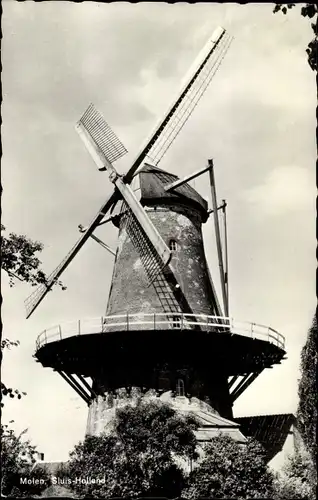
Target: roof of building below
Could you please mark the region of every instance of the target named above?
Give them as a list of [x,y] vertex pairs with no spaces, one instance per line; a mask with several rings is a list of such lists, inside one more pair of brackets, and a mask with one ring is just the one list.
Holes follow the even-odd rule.
[[239,424],[244,435],[254,438],[262,444],[266,451],[268,461],[272,460],[277,453],[281,451],[293,424],[295,423],[295,416],[292,414],[276,414],[272,415],[251,416],[236,418],[235,421]]
[[246,439],[240,429],[240,425],[236,422],[227,419],[222,417],[211,408],[208,404],[201,401],[196,398],[192,398],[191,401],[185,397],[176,397],[170,400],[173,407],[183,414],[190,413],[194,414],[198,421],[200,426],[198,430],[195,433],[198,441],[204,443],[209,441],[222,433],[229,436],[234,440],[240,443],[245,443]]

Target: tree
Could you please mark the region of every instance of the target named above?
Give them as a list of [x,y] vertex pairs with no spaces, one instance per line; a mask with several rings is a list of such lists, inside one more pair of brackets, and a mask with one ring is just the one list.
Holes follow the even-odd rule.
[[[38,469],[33,470],[34,458],[36,450],[27,439],[25,442],[22,438],[26,430],[17,436],[7,425],[1,424],[1,495],[11,497],[28,497],[40,492],[49,485],[49,476],[45,471]],[[1,241],[1,268],[8,274],[10,287],[14,286],[19,281],[35,286],[41,284],[47,285],[48,280],[45,274],[41,269],[41,262],[36,255],[43,250],[43,245],[37,241],[33,241],[25,236],[11,233],[7,237],[2,234]],[[1,383],[1,408],[4,404],[3,396],[20,399],[25,393],[7,386],[2,380]],[[19,345],[19,341],[14,341],[4,338],[1,342],[1,361],[4,350]],[[61,282],[56,283],[64,289],[66,289]],[[1,223],[1,231],[5,232],[5,228]]]
[[[14,233],[9,233],[8,238],[2,235],[1,240],[1,268],[8,274],[10,286],[14,286],[18,280],[34,286],[48,283],[48,279],[46,275],[41,269],[42,262],[38,258],[37,254],[43,250],[43,244],[37,241],[34,241],[28,238],[24,235],[18,235]],[[56,282],[64,291],[65,287],[61,281]],[[5,227],[1,224],[1,232],[5,231]]]
[[29,440],[23,441],[22,436],[27,432],[27,428],[20,435],[16,436],[13,430],[7,425],[1,425],[1,497],[28,497],[39,493],[49,486],[50,482],[48,473],[42,469],[37,469],[33,470],[33,464],[36,462],[34,456],[36,452],[36,448],[32,445]]
[[[36,452],[36,448],[32,445],[29,440],[23,441],[22,437],[28,430],[24,430],[18,437],[11,428],[6,424],[1,424],[0,436],[1,440],[1,496],[6,497],[28,497],[32,494],[38,493],[45,489],[49,482],[49,476],[43,471],[33,471],[32,467],[35,461],[34,456]],[[26,392],[21,392],[17,389],[8,388],[1,380],[1,407],[4,407],[3,398],[4,396],[21,399],[22,395],[26,395]],[[9,349],[13,346],[19,346],[19,341],[11,341],[6,338],[1,340],[1,358],[2,352],[5,348]],[[26,481],[31,481],[31,484],[21,482],[21,480]]]
[[316,434],[317,430],[317,387],[316,383],[317,375],[317,318],[315,314],[312,325],[308,332],[307,340],[301,352],[301,376],[298,388],[299,401],[297,411],[297,426],[306,448],[314,461],[316,460],[317,452]]
[[315,314],[311,328],[309,329],[306,342],[301,351],[301,377],[299,381],[298,390],[299,400],[296,417],[296,431],[300,433],[301,440],[293,455],[289,456],[277,481],[276,487],[278,499],[287,500],[291,498],[298,500],[314,500],[316,496],[317,471],[315,465],[317,453],[316,433],[317,427],[317,388],[316,384],[317,366],[317,318]]
[[[0,397],[1,403],[1,407],[3,407],[4,406],[3,399],[4,396],[7,396],[11,398],[18,397],[16,398],[21,399],[22,395],[26,395],[26,393],[25,392],[21,392],[17,389],[13,389],[9,387],[9,389],[1,380],[1,393]],[[19,341],[10,341],[10,340],[6,338],[1,340],[0,359],[1,361],[2,357],[2,352],[5,348],[9,349],[13,346],[17,346],[19,345]]]
[[189,475],[188,484],[183,492],[182,497],[190,499],[196,499],[201,497],[222,498],[250,499],[255,498],[273,498],[274,488],[274,474],[268,469],[265,458],[265,453],[260,444],[250,438],[245,445],[241,445],[228,436],[220,434],[204,447],[204,455],[202,460]]
[[169,405],[156,400],[145,402],[140,400],[134,405],[127,405],[117,410],[109,433],[98,436],[87,436],[84,441],[75,447],[68,465],[68,473],[71,478],[92,478],[102,484],[73,484],[72,487],[83,496],[101,498],[118,497],[133,498],[141,495],[154,496],[163,496],[169,498],[180,496],[185,479],[185,471],[182,464],[196,458],[196,440],[194,432],[198,425],[194,417],[180,415]]
[[[317,33],[318,35],[317,26],[317,20],[316,18],[316,23],[311,23],[311,27],[314,33],[314,37],[309,43],[306,51],[308,58],[308,63],[313,71],[317,71],[318,53],[318,44]],[[317,4],[313,3],[307,3],[301,7],[301,15],[310,19],[317,17],[318,9]],[[282,12],[284,14],[288,13],[288,9],[292,9],[297,4],[292,3],[288,4],[276,4],[276,5],[273,11],[274,13],[278,12]]]
[[276,483],[276,493],[275,498],[278,500],[315,500],[316,494],[317,472],[313,461],[308,453],[303,451],[298,450],[292,455],[288,457],[281,474],[278,477]]
[[[24,235],[18,235],[14,233],[9,233],[8,237],[2,235],[1,240],[1,268],[8,274],[9,280],[9,284],[12,288],[18,281],[27,283],[34,286],[48,283],[48,279],[45,274],[41,269],[41,262],[36,255],[43,250],[43,246],[41,242],[31,240]],[[3,396],[8,396],[12,398],[16,396],[19,400],[24,393],[6,386],[2,381],[1,384],[1,407],[3,407]],[[13,346],[18,346],[19,342],[10,340],[6,338],[1,340],[1,349],[0,360],[2,360],[3,352],[5,348],[9,349]],[[55,283],[65,290],[66,288],[60,280]],[[1,224],[1,231],[5,232],[5,227]]]

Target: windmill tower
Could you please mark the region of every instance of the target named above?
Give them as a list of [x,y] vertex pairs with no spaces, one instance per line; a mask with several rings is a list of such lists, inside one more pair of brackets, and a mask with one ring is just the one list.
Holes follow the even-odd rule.
[[[223,214],[226,229],[225,202],[219,208],[217,201],[212,160],[201,170],[184,179],[160,169],[157,165],[180,131],[206,89],[228,49],[231,39],[221,27],[211,37],[188,74],[179,93],[137,155],[126,175],[120,176],[112,164],[127,151],[96,109],[91,104],[75,127],[100,171],[108,174],[115,189],[87,228],[80,227],[82,236],[50,277],[46,285],[41,285],[27,300],[27,318],[33,312],[88,239],[92,237],[115,256],[112,279],[105,315],[95,320],[77,320],[67,326],[59,325],[42,333],[37,339],[36,358],[45,367],[51,367],[62,376],[89,406],[87,433],[97,434],[103,429],[109,416],[108,410],[114,408],[121,398],[131,398],[136,393],[160,395],[166,393],[189,400],[195,399],[207,404],[211,410],[227,421],[233,420],[233,403],[264,369],[280,362],[284,355],[284,338],[273,329],[252,323],[237,322],[229,317],[226,239],[222,248],[220,234],[219,209]],[[212,213],[219,261],[223,306],[220,305],[207,264],[202,233],[202,224],[207,222]],[[118,230],[117,247],[114,251],[92,233],[97,227],[106,223],[115,225]],[[212,203],[211,207],[188,182],[202,174],[209,175]]]

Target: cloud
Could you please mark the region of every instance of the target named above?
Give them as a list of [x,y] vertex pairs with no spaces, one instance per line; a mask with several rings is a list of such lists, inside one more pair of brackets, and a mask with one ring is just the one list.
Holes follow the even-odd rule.
[[268,175],[263,184],[260,184],[244,192],[242,196],[249,204],[254,205],[254,207],[267,215],[281,215],[290,212],[313,208],[314,199],[313,192],[314,183],[311,177],[309,170],[299,166],[281,166],[271,171]]

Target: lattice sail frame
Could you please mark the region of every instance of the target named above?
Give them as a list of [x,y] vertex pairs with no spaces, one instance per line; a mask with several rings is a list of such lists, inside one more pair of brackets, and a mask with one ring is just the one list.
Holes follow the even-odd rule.
[[122,202],[121,213],[124,218],[124,227],[139,255],[150,284],[154,282],[157,277],[166,266],[160,258],[157,252],[149,239],[145,234],[141,226],[133,213],[125,201]]
[[121,215],[123,218],[123,228],[127,233],[138,253],[145,272],[148,279],[149,286],[153,285],[161,305],[169,320],[174,321],[176,317],[175,314],[183,312],[179,302],[176,299],[168,282],[171,271],[169,265],[164,265],[158,254],[152,245],[150,240],[145,235],[142,228],[138,223],[133,213],[124,200],[121,207]]
[[32,293],[25,299],[24,303],[27,316],[28,317],[33,310],[35,302],[45,293],[51,290],[53,286],[57,281],[60,275],[60,271],[61,271],[76,247],[78,246],[78,242],[82,239],[80,238],[76,243],[71,249],[65,257],[49,276],[47,278],[47,283],[38,285]]
[[100,149],[110,163],[114,162],[126,154],[127,150],[120,140],[107,123],[101,114],[92,103],[91,103],[79,121]]
[[147,154],[153,165],[158,165],[161,160],[176,138],[181,131],[208,87],[212,79],[222,62],[234,38],[225,31],[221,40],[211,56],[204,64],[199,75],[179,104],[168,125],[161,134],[159,138],[151,148]]

